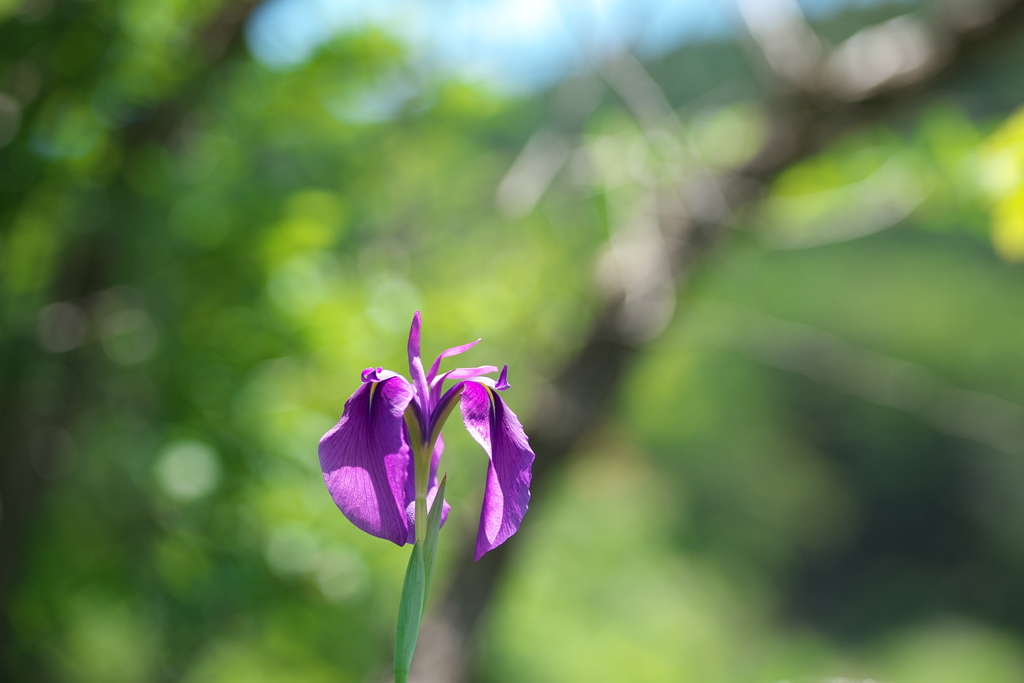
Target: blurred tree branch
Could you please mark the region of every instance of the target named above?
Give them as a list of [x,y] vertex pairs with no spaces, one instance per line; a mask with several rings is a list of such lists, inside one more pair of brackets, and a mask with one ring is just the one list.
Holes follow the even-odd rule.
[[[794,0],[743,1],[743,16],[776,82],[770,87],[771,133],[758,154],[742,167],[718,174],[695,173],[679,186],[656,190],[661,248],[648,251],[651,259],[667,258],[672,280],[671,301],[698,262],[726,234],[738,211],[760,200],[770,182],[788,166],[815,153],[851,129],[892,113],[897,106],[914,103],[933,85],[985,53],[988,48],[1019,35],[1024,23],[1024,2],[947,2],[926,19],[908,16],[865,29],[833,49],[816,36]],[[639,350],[665,327],[650,299],[666,295],[657,285],[638,292],[625,277],[606,284],[600,311],[577,353],[565,365],[527,427],[537,457],[534,469],[534,496],[542,498],[557,473],[583,438],[600,422]],[[460,568],[443,599],[427,617],[412,678],[419,683],[445,683],[470,679],[475,637],[495,591],[515,551],[516,537],[477,562],[472,562],[472,543],[464,544],[454,565]],[[675,127],[674,116],[656,85],[632,56],[625,52],[617,62],[600,68],[604,77],[629,107],[645,132],[653,126]],[[659,269],[658,263],[632,263],[641,273]]]

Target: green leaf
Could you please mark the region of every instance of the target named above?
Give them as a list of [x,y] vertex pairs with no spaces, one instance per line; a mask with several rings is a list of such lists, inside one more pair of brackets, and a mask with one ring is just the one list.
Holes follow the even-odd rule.
[[395,683],[407,683],[424,608],[431,580],[438,539],[446,482],[446,477],[441,480],[433,505],[428,514],[426,537],[422,544],[418,543],[413,546],[404,582],[398,617],[394,665]]
[[426,537],[423,549],[423,555],[425,570],[425,580],[424,605],[430,589],[441,520],[446,482],[446,474],[440,482],[433,504],[428,514]]
[[416,543],[413,547],[405,577],[398,615],[394,665],[395,683],[407,683],[422,616],[425,594],[425,568],[420,545]]

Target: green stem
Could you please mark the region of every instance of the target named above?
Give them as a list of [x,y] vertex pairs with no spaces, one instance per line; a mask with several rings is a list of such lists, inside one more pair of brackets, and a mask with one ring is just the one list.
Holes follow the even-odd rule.
[[415,504],[414,508],[415,518],[415,536],[417,544],[426,537],[426,528],[428,511],[426,498],[428,485],[432,454],[439,436],[441,427],[451,413],[456,402],[452,400],[439,418],[431,434],[424,434],[412,408],[407,409],[404,417],[409,432],[415,467]]
[[410,407],[405,414],[405,421],[407,425],[410,437],[410,446],[413,452],[414,465],[415,501],[415,543],[421,543],[426,536],[427,509],[426,504],[426,498],[431,456],[434,444],[424,444],[424,435],[419,423]]
[[427,518],[427,502],[426,498],[430,464],[429,453],[425,457],[421,457],[422,446],[418,449],[414,448],[415,468],[415,488],[416,492],[415,503],[415,533],[416,543],[420,543],[426,538]]

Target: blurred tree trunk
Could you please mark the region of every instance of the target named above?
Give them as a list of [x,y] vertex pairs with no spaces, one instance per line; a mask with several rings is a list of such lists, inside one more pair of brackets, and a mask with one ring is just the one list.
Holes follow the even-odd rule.
[[[1024,2],[978,3],[948,3],[937,17],[903,25],[902,31],[920,31],[928,48],[910,72],[885,72],[891,65],[861,59],[853,71],[843,45],[826,51],[788,0],[765,0],[765,10],[777,9],[790,20],[786,30],[764,31],[756,24],[757,8],[746,21],[775,79],[771,89],[772,130],[767,142],[751,162],[730,172],[700,178],[687,186],[659,190],[661,245],[668,252],[676,295],[682,295],[685,281],[701,258],[724,238],[737,212],[759,201],[769,183],[791,165],[815,153],[858,126],[897,115],[903,108],[919,105],[930,93],[1009,42],[1021,39],[1024,26]],[[654,292],[638,292],[612,287],[580,349],[553,381],[553,388],[526,428],[536,455],[533,482],[534,499],[541,498],[580,441],[602,420],[626,373],[644,345],[665,326],[648,317]],[[472,539],[465,539],[455,564],[459,569],[441,602],[427,615],[411,677],[417,683],[449,683],[471,679],[476,635],[520,540],[516,537],[474,563]],[[658,100],[657,87],[629,54],[605,69],[605,77],[632,110],[642,127],[664,125],[659,119],[671,115]],[[871,26],[858,34],[874,50],[885,51],[884,41],[904,41],[906,34]],[[685,202],[686,198],[719,196],[726,206],[710,202]],[[789,55],[787,60],[772,59],[783,51]],[[793,54],[794,46],[802,46],[805,54]]]

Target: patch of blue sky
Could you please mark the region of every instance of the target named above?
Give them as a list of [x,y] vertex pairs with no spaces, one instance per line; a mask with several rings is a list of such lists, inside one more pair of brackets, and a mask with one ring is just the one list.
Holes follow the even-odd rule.
[[[410,67],[443,77],[453,76],[483,82],[500,91],[527,92],[548,87],[592,59],[611,53],[625,44],[642,57],[655,57],[691,41],[725,38],[741,30],[734,0],[433,0],[267,0],[256,10],[245,31],[253,56],[273,69],[292,69],[302,64],[323,44],[339,34],[376,26],[403,42],[411,52]],[[809,17],[822,18],[844,8],[885,3],[907,5],[916,0],[800,0]]]

